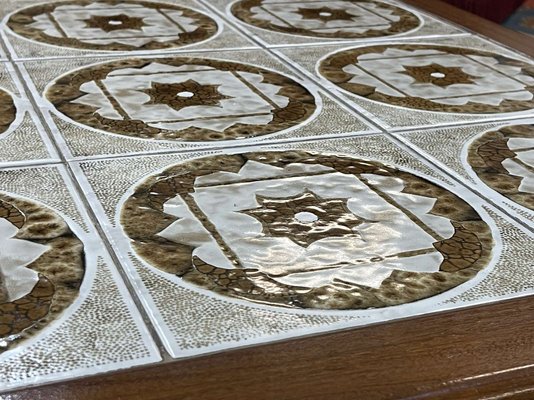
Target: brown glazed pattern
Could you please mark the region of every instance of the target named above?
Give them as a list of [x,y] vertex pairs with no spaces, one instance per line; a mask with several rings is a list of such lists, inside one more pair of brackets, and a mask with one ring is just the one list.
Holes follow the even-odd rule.
[[[217,23],[211,18],[199,12],[187,8],[165,3],[131,0],[124,1],[120,0],[71,0],[73,1],[54,2],[28,7],[13,14],[7,21],[7,25],[11,30],[24,38],[61,47],[107,51],[154,50],[180,47],[200,42],[208,39],[216,34],[218,29]],[[59,37],[52,36],[39,29],[29,26],[36,21],[34,17],[42,15],[50,15],[57,7],[70,5],[83,7],[95,3],[104,3],[112,6],[119,5],[137,5],[157,11],[161,9],[180,11],[184,17],[194,19],[198,29],[191,32],[183,32],[179,36],[174,36],[165,41],[154,40],[138,46],[121,43],[100,44],[96,43],[90,43],[81,39],[67,36]],[[126,16],[112,16],[116,20],[121,20],[125,24],[119,29],[141,29],[143,22]],[[112,30],[107,23],[108,18],[94,17],[85,22],[88,27],[99,27],[108,32]]]
[[[420,21],[417,16],[406,10],[396,6],[372,0],[367,0],[361,3],[371,3],[384,10],[391,11],[394,16],[401,17],[398,21],[393,23],[386,29],[374,29],[371,27],[365,32],[361,33],[344,31],[328,32],[317,32],[295,27],[287,27],[276,25],[268,21],[255,18],[250,8],[262,6],[263,0],[242,0],[237,2],[232,6],[231,11],[234,16],[242,21],[254,26],[265,29],[278,32],[296,35],[309,36],[309,37],[350,39],[379,37],[395,35],[407,32],[419,27]],[[312,19],[325,20],[316,10],[310,9],[309,10],[303,9],[304,18]],[[333,10],[325,8],[318,11],[328,12],[338,19],[350,19],[350,16],[337,10]],[[350,2],[358,5],[359,1],[354,0]]]
[[10,348],[22,339],[37,333],[56,318],[77,298],[85,269],[84,251],[82,242],[76,237],[62,218],[52,210],[31,201],[0,194],[0,218],[5,219],[19,229],[15,238],[51,247],[46,252],[26,267],[39,273],[39,280],[30,293],[13,301],[6,302],[4,286],[0,275],[0,343],[1,341],[0,353]]
[[[363,309],[391,306],[415,301],[439,294],[471,279],[488,264],[493,245],[493,241],[489,227],[469,204],[447,190],[413,174],[373,161],[364,161],[345,156],[324,155],[302,151],[283,151],[211,156],[178,164],[146,179],[135,188],[135,192],[124,203],[121,214],[121,223],[136,253],[149,264],[161,270],[178,276],[190,283],[223,295],[259,303],[291,308],[330,309]],[[292,163],[326,166],[344,174],[353,175],[363,179],[362,174],[375,174],[386,177],[400,178],[406,184],[402,193],[436,198],[436,202],[429,214],[449,218],[455,230],[453,237],[436,240],[433,247],[444,257],[438,272],[429,273],[394,270],[378,289],[353,284],[349,287],[327,285],[310,289],[282,284],[256,269],[241,268],[239,261],[211,222],[197,205],[193,197],[195,179],[219,171],[237,173],[247,161],[254,161],[271,166],[282,167]],[[179,194],[188,207],[210,233],[224,253],[237,268],[223,269],[205,263],[191,253],[195,248],[168,240],[158,234],[178,219],[164,212],[162,205]],[[296,211],[303,211],[302,207],[311,205],[308,199],[289,199],[286,205],[273,213],[278,221],[291,218]],[[305,241],[302,233],[297,226],[286,234],[295,242]],[[341,221],[346,211],[333,202],[331,207],[338,210],[338,217],[330,216]],[[269,221],[262,221],[266,232],[265,226]],[[322,237],[329,237],[328,231]],[[316,234],[315,241],[321,236]]]
[[[495,58],[500,66],[508,66],[520,68],[523,74],[534,78],[534,65],[493,53],[471,49],[445,46],[429,45],[379,45],[362,47],[340,51],[329,56],[322,61],[319,66],[319,72],[327,79],[346,91],[365,98],[383,103],[410,108],[437,112],[466,113],[478,114],[483,113],[499,113],[524,111],[534,108],[534,98],[530,100],[515,100],[505,99],[499,105],[483,104],[470,101],[462,105],[456,105],[440,103],[421,97],[410,96],[398,97],[378,92],[376,87],[359,83],[349,82],[353,76],[342,69],[347,66],[358,62],[358,57],[372,53],[380,53],[390,48],[410,51],[423,50],[436,50],[455,55],[486,56]],[[405,74],[413,76],[418,82],[429,82],[441,86],[447,86],[453,84],[469,83],[472,77],[456,68],[445,68],[441,66],[437,69],[426,66],[427,72],[435,72],[445,74],[444,78],[427,81],[421,80],[422,71],[419,66],[417,74],[408,68]],[[525,86],[525,91],[534,94],[534,86]]]
[[[516,159],[517,154],[506,145],[511,138],[518,138],[534,140],[534,125],[515,125],[504,127],[495,131],[488,132],[473,141],[468,150],[468,162],[480,179],[487,185],[502,195],[515,202],[529,209],[534,211],[534,194],[520,191],[519,190],[523,177],[511,175],[507,169],[502,165],[502,162],[509,159]],[[532,166],[524,165],[527,170],[533,171]]]
[[[75,71],[57,79],[45,94],[48,99],[59,111],[73,120],[88,126],[109,132],[138,138],[189,141],[212,141],[247,138],[273,133],[293,127],[308,119],[316,109],[315,98],[305,87],[290,78],[275,72],[249,65],[219,60],[192,58],[161,58],[156,59],[128,59],[96,65]],[[96,113],[97,107],[72,102],[86,94],[80,90],[80,86],[87,82],[104,80],[110,73],[123,69],[136,68],[140,69],[154,62],[180,68],[183,64],[213,67],[220,71],[233,71],[246,72],[262,75],[263,83],[281,86],[277,94],[286,97],[290,100],[285,107],[276,107],[272,112],[273,118],[269,123],[261,125],[245,124],[239,123],[227,128],[221,132],[205,128],[191,127],[180,130],[169,130],[151,126],[141,120],[131,119],[122,111],[123,120],[108,119]],[[216,105],[223,97],[214,97],[215,88],[209,85],[195,86],[195,82],[184,82],[180,84],[153,85],[152,89],[145,91],[150,97],[149,104],[157,103],[175,107],[198,105]],[[175,94],[185,90],[194,92],[192,99],[178,99]]]
[[0,89],[0,138],[3,133],[7,131],[16,118],[16,114],[17,110],[11,95],[4,91]]

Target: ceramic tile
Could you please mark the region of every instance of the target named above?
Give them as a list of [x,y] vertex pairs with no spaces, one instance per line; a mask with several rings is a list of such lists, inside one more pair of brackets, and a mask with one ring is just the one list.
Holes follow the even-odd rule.
[[534,293],[534,222],[533,199],[534,65],[531,59],[391,0],[311,1],[264,0],[69,0],[37,4],[28,0],[0,0],[0,188],[0,291],[0,392],[167,360],[482,304]]
[[478,37],[471,36],[406,42],[392,42],[369,45],[345,46],[329,46],[277,49],[276,53],[285,58],[288,63],[297,64],[309,75],[319,79],[320,84],[337,93],[362,112],[374,117],[381,126],[389,131],[411,127],[447,125],[478,121],[508,119],[534,114],[532,87],[534,80],[534,63],[529,59]]
[[27,61],[23,64],[35,95],[44,94],[38,101],[41,109],[47,111],[47,120],[67,158],[73,158],[120,154],[163,152],[198,148],[231,146],[242,143],[293,140],[301,138],[374,131],[360,118],[318,90],[311,82],[294,76],[285,66],[264,50],[219,52],[216,57],[203,53],[189,53],[184,57],[100,59],[87,59]]
[[36,5],[32,0],[1,0],[0,6],[7,15],[4,27],[5,38],[13,58],[18,59],[52,57],[75,57],[106,53],[124,53],[171,52],[195,49],[209,51],[227,48],[250,48],[256,46],[195,0],[187,0],[158,2],[131,0],[120,2],[109,0],[73,0],[60,3],[41,3]]
[[65,168],[61,166],[35,167],[0,169],[0,232],[3,236],[0,256],[0,390],[83,376],[158,361],[160,356],[146,328],[101,240],[97,235],[69,178]]
[[8,62],[0,63],[0,166],[58,161],[58,157],[26,95],[17,77],[12,65]]
[[533,234],[431,166],[429,162],[380,134],[337,139],[326,139],[201,152],[76,162],[73,167],[94,209],[170,353],[179,357],[431,312],[533,293],[531,255],[518,255],[525,250],[530,254]]
[[425,156],[434,160],[442,168],[451,170],[462,180],[468,183],[471,188],[475,188],[481,193],[527,221],[534,223],[534,190],[532,186],[534,160],[532,159],[534,136],[534,119],[514,121],[446,128],[437,130],[411,131],[399,133],[400,137],[425,152]]
[[390,38],[401,38],[428,37],[444,35],[462,35],[466,32],[422,13],[402,3],[391,1],[349,1],[341,0],[337,1],[243,0],[216,0],[210,1],[200,0],[209,5],[245,32],[256,37],[259,41],[268,46],[315,44],[329,42],[365,42],[378,41]]

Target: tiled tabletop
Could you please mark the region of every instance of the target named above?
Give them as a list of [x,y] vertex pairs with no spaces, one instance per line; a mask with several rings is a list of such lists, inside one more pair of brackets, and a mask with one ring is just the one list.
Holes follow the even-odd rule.
[[396,1],[190,0],[159,2],[128,0],[74,0],[39,4],[26,0],[0,0],[3,16],[0,55],[0,235],[0,391],[235,348],[523,296],[534,293],[534,63],[529,58]]

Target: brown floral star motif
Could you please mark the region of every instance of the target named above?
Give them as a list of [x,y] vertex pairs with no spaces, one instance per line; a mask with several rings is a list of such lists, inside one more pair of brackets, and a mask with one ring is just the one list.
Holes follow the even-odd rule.
[[111,32],[117,30],[132,29],[137,30],[141,30],[145,23],[143,22],[143,18],[137,17],[131,17],[124,14],[119,15],[105,16],[100,16],[94,15],[87,19],[83,20],[88,28],[96,28],[104,30],[106,32]]
[[461,67],[445,67],[435,63],[423,66],[404,66],[405,71],[401,73],[411,76],[418,83],[431,83],[438,86],[445,87],[455,84],[473,84],[475,79],[480,77],[473,76],[464,72]]
[[346,20],[350,21],[356,16],[346,12],[345,10],[333,9],[329,7],[323,7],[319,8],[299,8],[297,12],[305,19],[311,19],[320,20],[324,22],[327,22],[335,20]]
[[257,195],[256,198],[261,207],[242,211],[246,214],[254,217],[262,223],[264,233],[273,237],[287,237],[300,246],[306,247],[318,240],[330,237],[338,237],[358,234],[352,230],[366,220],[355,215],[346,206],[347,199],[324,199],[309,191],[293,197],[283,198],[269,198]]
[[180,83],[161,83],[153,82],[151,88],[142,91],[150,96],[150,100],[146,104],[165,104],[177,110],[187,107],[204,105],[205,106],[218,106],[221,100],[232,98],[218,92],[219,85],[203,85],[191,79]]

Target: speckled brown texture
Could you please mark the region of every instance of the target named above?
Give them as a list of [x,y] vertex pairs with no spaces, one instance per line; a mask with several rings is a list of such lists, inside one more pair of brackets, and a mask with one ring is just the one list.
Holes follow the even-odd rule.
[[[215,35],[218,28],[216,22],[208,16],[188,8],[165,3],[131,0],[124,1],[118,0],[75,0],[42,4],[23,9],[13,14],[7,22],[7,26],[18,35],[35,41],[63,47],[111,51],[140,50],[153,50],[179,47],[203,41]],[[65,5],[86,6],[94,3],[104,3],[111,6],[118,5],[137,5],[156,10],[164,9],[182,12],[182,16],[194,19],[197,29],[191,32],[183,32],[179,36],[174,36],[163,42],[154,40],[139,46],[135,46],[122,43],[100,44],[87,42],[77,38],[50,36],[43,31],[29,25],[35,22],[34,17],[41,15],[50,15],[57,7]],[[142,21],[135,22],[131,20],[126,23],[126,28],[139,27]],[[90,20],[89,24],[98,24],[100,19],[95,20]],[[100,23],[105,22],[101,19]]]
[[[294,308],[341,309],[360,309],[390,306],[418,300],[441,293],[473,278],[489,262],[493,241],[489,227],[471,206],[449,191],[412,174],[372,161],[364,161],[344,156],[330,156],[298,151],[284,151],[215,156],[197,159],[173,166],[159,174],[149,177],[139,185],[125,203],[121,215],[121,222],[137,254],[150,264],[166,272],[174,274],[189,282],[220,294],[261,303]],[[192,255],[193,248],[167,240],[158,234],[177,219],[163,212],[163,204],[178,194],[184,199],[192,212],[196,214],[194,201],[189,201],[196,178],[218,171],[237,172],[249,160],[255,161],[278,167],[292,163],[317,164],[330,167],[342,173],[356,175],[362,180],[361,174],[374,174],[399,178],[405,183],[404,193],[435,198],[436,202],[430,214],[449,218],[455,229],[453,237],[435,241],[434,246],[444,257],[439,272],[431,273],[404,272],[396,270],[377,289],[356,285],[343,289],[329,285],[310,289],[284,285],[255,269],[221,269],[205,263]],[[220,247],[231,257],[231,251],[226,244],[214,235]],[[201,219],[204,226],[209,227],[211,222]],[[265,285],[270,287],[269,291],[264,290]]]
[[[196,58],[160,58],[156,59],[131,59],[115,61],[78,70],[59,78],[48,90],[45,95],[59,111],[76,121],[94,128],[123,135],[141,138],[192,141],[213,141],[253,137],[281,131],[292,127],[308,119],[316,109],[315,98],[306,88],[292,79],[278,73],[257,67],[228,61]],[[288,106],[272,109],[273,119],[268,124],[258,125],[238,123],[225,129],[221,132],[204,128],[191,127],[177,131],[154,127],[140,120],[125,118],[121,120],[106,118],[95,112],[98,108],[72,102],[86,94],[79,89],[83,83],[105,79],[112,72],[128,68],[142,68],[154,62],[175,67],[185,65],[209,66],[221,71],[237,71],[262,75],[264,83],[281,86],[277,94],[289,98]],[[183,105],[207,104],[216,105],[221,98],[214,98],[214,88],[185,82],[178,85],[160,85],[152,88],[148,93],[152,101],[176,107]],[[200,94],[194,93],[194,97],[184,100],[176,99],[176,94],[181,91],[192,91],[199,88]]]
[[85,267],[83,244],[73,233],[65,222],[60,216],[50,209],[31,201],[0,194],[0,218],[5,218],[19,229],[15,238],[49,246],[51,248],[26,267],[39,273],[39,280],[31,292],[23,297],[10,302],[0,301],[0,339],[6,343],[0,348],[0,352],[7,350],[20,340],[36,333],[60,315],[76,298],[84,275]]
[[16,107],[12,98],[10,94],[0,89],[0,138],[3,133],[7,131],[16,118]]
[[[387,11],[392,11],[393,15],[400,17],[398,21],[394,22],[386,29],[373,29],[371,25],[368,30],[362,33],[342,31],[326,32],[317,32],[295,27],[289,27],[273,24],[272,22],[255,18],[250,8],[261,6],[263,2],[262,0],[241,0],[233,5],[231,9],[232,14],[239,19],[251,25],[268,30],[289,34],[325,38],[342,38],[347,39],[368,38],[394,35],[410,31],[416,28],[420,25],[420,20],[413,14],[406,10],[396,6],[372,0],[361,1],[355,0],[351,3],[371,3]],[[357,23],[351,20],[352,16],[341,10],[333,10],[329,8],[326,3],[324,9],[306,9],[307,2],[302,5],[301,15],[306,18],[325,20],[324,16],[319,15],[318,10],[332,14],[332,16],[327,18],[333,19],[333,18],[350,21],[346,25],[361,25],[362,21]]]
[[[382,45],[362,47],[340,51],[330,55],[319,64],[319,71],[321,75],[341,88],[356,95],[379,102],[403,107],[438,112],[461,113],[470,113],[474,114],[489,113],[520,112],[534,108],[534,97],[530,100],[515,100],[505,99],[497,105],[478,103],[470,101],[462,105],[457,105],[438,103],[422,97],[405,96],[399,97],[378,92],[376,87],[359,83],[349,82],[354,75],[343,71],[343,67],[357,63],[360,56],[372,53],[380,53],[390,48],[409,51],[426,50],[436,50],[455,55],[491,56],[498,61],[497,65],[519,67],[524,75],[534,78],[534,65],[518,60],[505,57],[495,53],[465,48],[434,45],[403,45],[398,44],[394,45]],[[444,86],[435,82],[446,82],[449,86],[455,78],[457,83],[466,83],[466,79],[471,79],[463,74],[459,74],[458,71],[444,70],[441,65],[441,69],[432,69],[433,72],[450,72],[453,76],[433,80],[432,83]],[[534,95],[534,86],[525,86],[524,90]],[[416,75],[421,83],[421,75],[423,71],[419,70]],[[429,66],[424,72],[430,73]]]
[[519,187],[523,178],[519,176],[511,175],[508,171],[501,163],[508,159],[515,159],[517,154],[508,148],[507,143],[509,139],[514,138],[534,139],[534,125],[528,125],[516,125],[504,127],[494,131],[490,131],[485,133],[473,141],[468,150],[468,162],[476,174],[483,182],[494,190],[511,200],[525,207],[534,211],[534,194],[520,191]]

